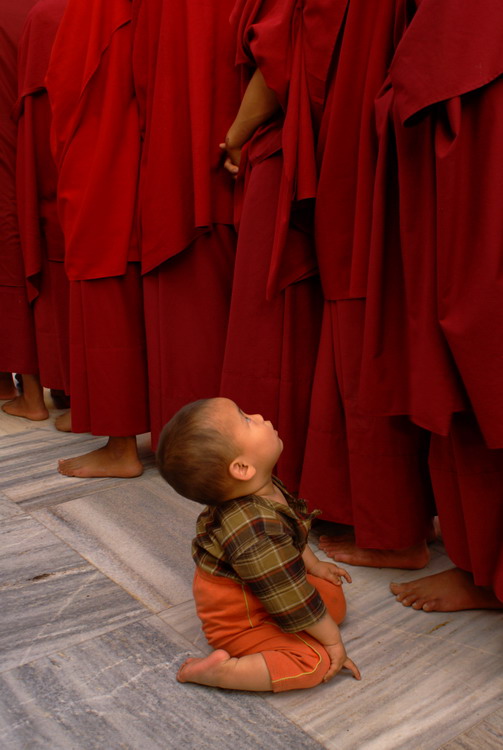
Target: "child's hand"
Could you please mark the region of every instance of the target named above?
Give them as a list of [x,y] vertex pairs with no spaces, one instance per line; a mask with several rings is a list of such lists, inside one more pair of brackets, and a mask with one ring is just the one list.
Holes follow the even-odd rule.
[[352,581],[351,577],[347,571],[333,563],[321,561],[317,559],[317,562],[312,565],[308,571],[311,574],[315,576],[329,581],[337,585],[341,585],[343,577],[350,584]]
[[360,671],[353,661],[347,656],[344,645],[341,640],[339,643],[333,645],[325,646],[324,647],[328,654],[330,659],[330,667],[323,680],[325,683],[344,668],[349,669],[357,680],[361,679]]
[[219,144],[220,149],[228,155],[224,162],[224,167],[235,179],[237,176],[239,171],[239,167],[241,156],[241,148],[236,147],[232,148],[224,142]]

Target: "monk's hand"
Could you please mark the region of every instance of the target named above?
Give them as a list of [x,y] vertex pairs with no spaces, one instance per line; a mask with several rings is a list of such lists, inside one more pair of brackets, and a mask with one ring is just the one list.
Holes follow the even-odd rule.
[[315,564],[312,565],[308,571],[311,574],[315,576],[329,581],[337,585],[341,585],[343,578],[349,583],[353,582],[349,574],[346,570],[333,563],[318,560]]
[[355,679],[360,680],[361,678],[361,673],[355,663],[348,657],[343,643],[341,641],[332,645],[325,645],[324,647],[330,659],[330,666],[323,680],[324,682],[328,681],[343,669],[348,669],[353,675]]
[[233,147],[227,141],[219,144],[219,147],[226,155],[223,166],[235,179],[238,175],[241,156],[241,147]]

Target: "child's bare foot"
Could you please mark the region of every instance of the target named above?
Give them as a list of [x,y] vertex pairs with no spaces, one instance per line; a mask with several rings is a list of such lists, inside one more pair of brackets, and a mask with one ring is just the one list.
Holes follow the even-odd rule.
[[69,410],[56,418],[54,423],[57,430],[64,432],[71,432],[71,411]]
[[191,658],[187,659],[178,671],[177,678],[178,682],[192,682],[209,686],[217,686],[218,682],[216,675],[218,668],[223,662],[227,662],[231,657],[225,650],[219,649],[214,651],[208,656],[200,658]]
[[354,541],[343,541],[336,537],[320,536],[318,546],[326,555],[338,561],[357,566],[387,568],[410,569],[414,570],[423,568],[428,563],[430,555],[426,542],[401,550],[383,550],[359,548]]
[[454,568],[444,572],[403,583],[391,583],[390,588],[397,600],[405,606],[409,606],[417,610],[447,612],[471,609],[503,609],[503,603],[498,599],[490,588],[482,587],[475,585],[471,574],[458,568]]
[[34,421],[42,421],[48,419],[49,413],[43,401],[35,400],[35,402],[29,400],[24,393],[15,397],[13,400],[9,401],[2,405],[2,410],[8,414],[13,416],[25,418]]
[[208,656],[200,658],[188,658],[178,672],[177,679],[181,682],[192,682],[203,685],[231,689],[254,691],[272,691],[271,677],[262,653],[251,654],[240,657],[231,657],[229,653],[222,649],[217,649]]
[[143,473],[143,466],[138,457],[136,438],[132,437],[110,437],[106,446],[84,455],[58,462],[58,471],[63,475],[83,478],[98,477],[108,477],[131,478],[139,476]]
[[0,400],[9,400],[13,399],[17,396],[18,392],[15,386],[12,375],[11,373],[4,372],[0,372]]

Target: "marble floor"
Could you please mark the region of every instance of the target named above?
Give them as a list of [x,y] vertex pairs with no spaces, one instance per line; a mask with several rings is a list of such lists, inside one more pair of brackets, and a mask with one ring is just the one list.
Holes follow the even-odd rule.
[[[4,750],[217,750],[311,750],[502,750],[503,742],[503,614],[497,612],[427,613],[405,610],[388,592],[389,580],[407,580],[408,572],[352,568],[353,584],[347,587],[348,617],[342,628],[347,650],[363,672],[361,683],[344,674],[316,689],[277,695],[236,693],[176,683],[176,668],[190,654],[196,655],[207,650],[191,600],[192,563],[189,545],[199,507],[173,494],[156,473],[146,434],[139,439],[146,470],[138,479],[68,479],[56,473],[56,459],[85,452],[104,443],[103,439],[57,432],[52,421],[59,412],[52,410],[50,420],[34,423],[0,414],[0,747]],[[434,544],[428,571],[435,572],[450,566],[440,542]]]

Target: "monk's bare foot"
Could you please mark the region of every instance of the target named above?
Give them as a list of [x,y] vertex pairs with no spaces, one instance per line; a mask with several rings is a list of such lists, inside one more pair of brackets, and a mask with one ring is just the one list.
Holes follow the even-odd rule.
[[35,403],[30,402],[24,393],[2,405],[2,410],[8,414],[13,416],[25,418],[34,421],[42,421],[48,419],[49,413],[43,402],[36,401]]
[[44,401],[44,391],[39,379],[38,375],[23,373],[22,377],[23,387],[23,392],[12,400],[4,404],[2,408],[5,412],[13,416],[25,418],[34,421],[43,421],[50,416]]
[[63,414],[57,417],[54,423],[57,430],[64,432],[71,432],[71,411],[68,411]]
[[390,588],[397,600],[405,606],[409,606],[417,610],[447,612],[474,609],[503,609],[503,603],[498,599],[490,588],[475,585],[471,574],[458,568],[453,568],[444,572],[403,583],[391,583]]
[[227,651],[219,649],[214,651],[208,656],[200,658],[191,658],[187,659],[178,671],[177,678],[178,682],[196,682],[194,683],[210,686],[215,686],[219,683],[216,677],[216,671],[222,663],[227,661],[231,658]]
[[83,478],[98,477],[108,477],[131,478],[139,476],[143,473],[143,466],[138,457],[136,438],[132,437],[110,437],[106,446],[84,455],[58,462],[58,471],[63,475]]
[[385,568],[412,569],[412,570],[421,569],[426,566],[430,557],[428,548],[425,542],[406,549],[398,550],[384,550],[359,548],[354,541],[347,541],[320,535],[319,546],[327,556],[341,562],[357,566]]
[[12,375],[12,373],[0,372],[0,400],[12,400],[19,394],[15,386]]

